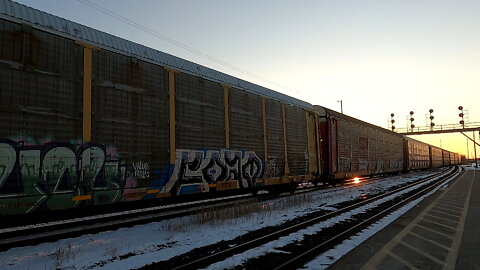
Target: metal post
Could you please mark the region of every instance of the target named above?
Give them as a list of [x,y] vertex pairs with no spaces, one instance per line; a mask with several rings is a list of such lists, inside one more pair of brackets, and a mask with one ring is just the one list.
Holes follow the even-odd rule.
[[336,102],[340,102],[341,108],[341,112],[343,115],[343,100],[339,100]]
[[467,152],[466,159],[469,160],[469,140],[467,137]]
[[473,131],[473,137],[474,147],[474,151],[475,165],[476,163],[475,167],[478,168],[478,163],[476,150],[475,135],[475,131]]

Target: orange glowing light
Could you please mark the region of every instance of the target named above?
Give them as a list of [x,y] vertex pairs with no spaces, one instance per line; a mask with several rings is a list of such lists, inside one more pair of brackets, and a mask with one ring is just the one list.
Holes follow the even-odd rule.
[[360,182],[360,178],[359,177],[355,177],[354,179],[353,177],[353,183],[355,184],[359,184]]

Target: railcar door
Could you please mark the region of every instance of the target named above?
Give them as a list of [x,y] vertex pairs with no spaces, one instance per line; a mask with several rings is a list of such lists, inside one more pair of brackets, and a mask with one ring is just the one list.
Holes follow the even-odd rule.
[[322,171],[323,175],[330,178],[333,178],[333,176],[338,170],[338,156],[337,125],[337,121],[333,118],[328,117],[320,122],[320,135],[321,141]]

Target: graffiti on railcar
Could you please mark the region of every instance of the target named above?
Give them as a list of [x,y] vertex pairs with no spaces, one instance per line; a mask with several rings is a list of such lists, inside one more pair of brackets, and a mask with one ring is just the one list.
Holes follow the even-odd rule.
[[54,142],[50,140],[43,140],[44,144],[35,144],[30,141],[1,140],[0,145],[0,197],[2,201],[0,208],[15,208],[21,212],[31,212],[38,208],[55,209],[74,207],[80,204],[82,200],[76,200],[72,198],[93,194],[90,203],[97,204],[115,202],[123,199],[122,193],[127,173],[126,164],[110,153],[116,153],[113,146],[104,147],[103,145],[92,143],[87,144]]
[[180,186],[194,184],[204,184],[204,191],[208,191],[208,184],[212,184],[230,181],[236,181],[239,188],[254,187],[255,181],[263,175],[263,161],[252,151],[246,151],[226,149],[214,150],[198,150],[178,149],[176,152],[176,160],[173,172],[165,186],[163,192],[179,193]]
[[143,179],[148,178],[150,177],[149,168],[149,167],[148,163],[140,161],[133,163],[134,173],[135,177]]

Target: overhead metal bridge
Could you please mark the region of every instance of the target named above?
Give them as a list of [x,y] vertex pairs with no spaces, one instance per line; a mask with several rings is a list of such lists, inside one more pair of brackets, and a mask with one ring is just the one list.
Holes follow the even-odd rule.
[[459,132],[480,131],[480,122],[472,122],[470,123],[466,123],[463,125],[459,124],[455,124],[437,125],[432,127],[430,126],[423,126],[411,128],[402,128],[393,130],[399,134],[406,135],[414,135],[435,134],[452,133]]

